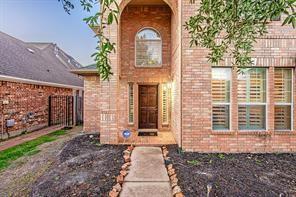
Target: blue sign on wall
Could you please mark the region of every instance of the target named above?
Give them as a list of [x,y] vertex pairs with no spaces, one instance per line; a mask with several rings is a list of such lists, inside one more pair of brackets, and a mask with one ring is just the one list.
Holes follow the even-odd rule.
[[122,132],[122,136],[127,139],[128,138],[131,136],[131,131],[129,130],[125,130]]

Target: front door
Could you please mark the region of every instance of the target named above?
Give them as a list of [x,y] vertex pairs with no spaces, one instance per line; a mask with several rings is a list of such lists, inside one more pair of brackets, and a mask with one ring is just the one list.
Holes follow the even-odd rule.
[[158,125],[158,86],[156,85],[140,85],[139,88],[139,129],[157,129]]

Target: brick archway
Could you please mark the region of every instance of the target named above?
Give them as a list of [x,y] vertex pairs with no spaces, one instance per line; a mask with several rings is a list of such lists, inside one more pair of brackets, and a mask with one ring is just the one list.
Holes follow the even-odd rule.
[[[177,2],[174,0],[163,0],[171,9],[174,15],[175,14],[177,13]],[[120,5],[119,3],[120,13],[124,10],[124,9],[132,0],[121,0]],[[150,0],[146,0],[148,1]]]

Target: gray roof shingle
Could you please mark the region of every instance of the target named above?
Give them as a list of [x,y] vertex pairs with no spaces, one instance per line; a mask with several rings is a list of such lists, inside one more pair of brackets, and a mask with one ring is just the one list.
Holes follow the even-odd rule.
[[78,86],[83,87],[83,80],[76,75],[70,72],[71,69],[77,69],[82,66],[73,58],[60,49],[55,44],[51,43],[27,43],[10,36],[0,31],[0,75],[2,75],[27,79],[45,82],[56,83],[65,85]]
[[97,68],[96,64],[93,64],[79,68],[82,69],[97,69]]

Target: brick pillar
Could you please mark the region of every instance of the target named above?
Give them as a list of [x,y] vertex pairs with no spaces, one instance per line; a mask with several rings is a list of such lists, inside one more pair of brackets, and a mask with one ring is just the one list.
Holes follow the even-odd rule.
[[[118,102],[117,102],[119,94],[118,93],[118,86],[119,82],[118,71],[119,68],[118,63],[118,54],[113,52],[110,56],[113,76],[112,74],[109,81],[101,81],[100,104],[101,108],[100,125],[100,139],[101,143],[106,144],[117,144],[118,142],[117,129],[118,131]],[[114,23],[106,29],[106,35],[110,38],[111,42],[115,42],[118,47],[118,24]]]
[[100,112],[101,108],[100,107],[100,91],[101,86],[99,78],[100,77],[95,74],[94,76],[84,76],[84,108],[83,106],[84,112],[84,119],[83,130],[86,132],[100,132]]

